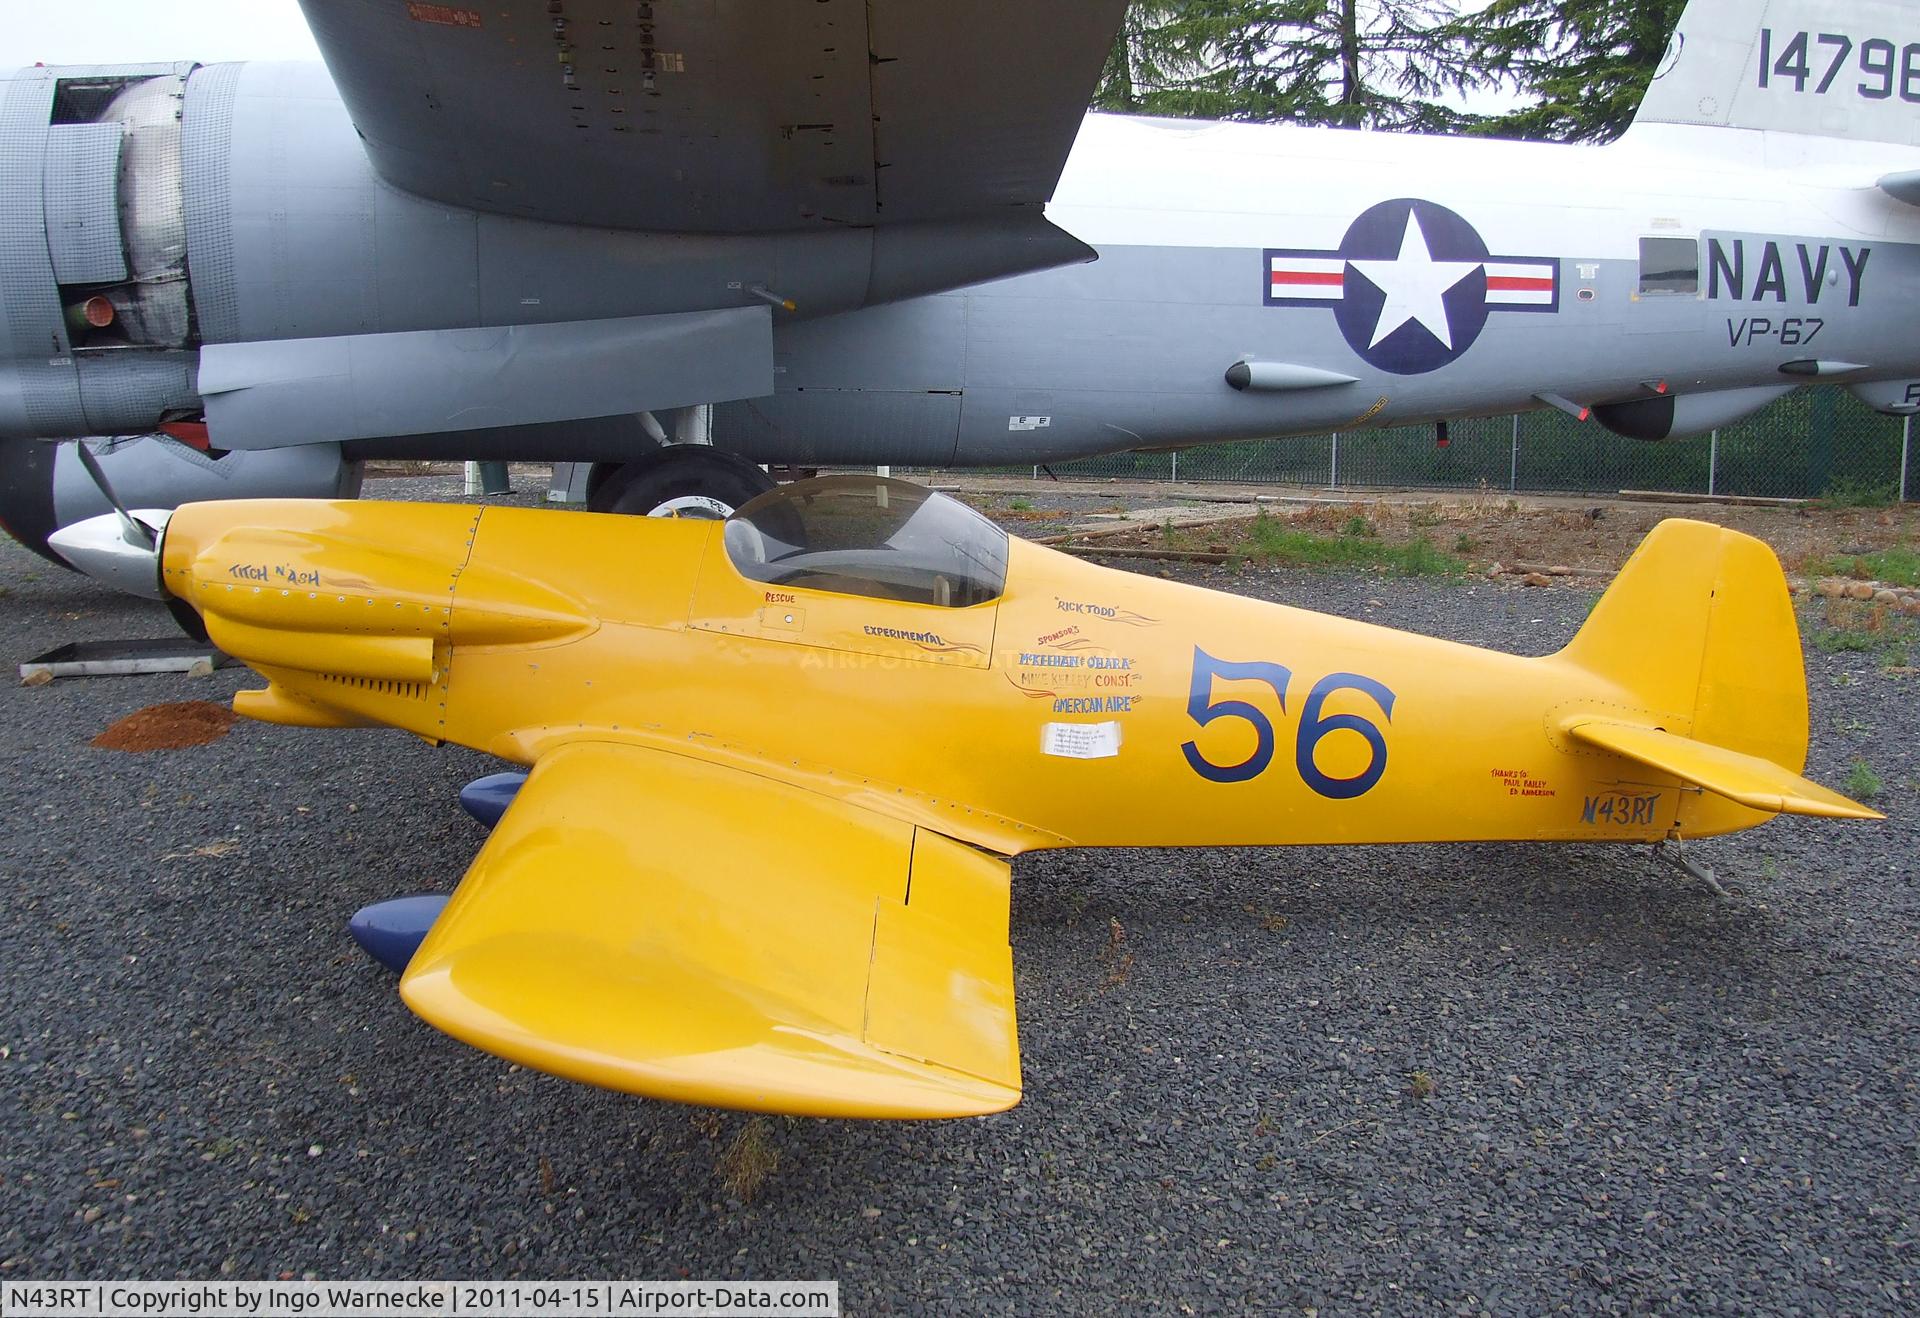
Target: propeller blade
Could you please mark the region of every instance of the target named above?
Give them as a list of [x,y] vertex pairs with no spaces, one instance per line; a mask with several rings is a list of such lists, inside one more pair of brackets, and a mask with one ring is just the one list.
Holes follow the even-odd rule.
[[157,536],[155,528],[136,519],[126,508],[113,489],[101,465],[85,441],[76,444],[77,455],[91,478],[112,507],[119,520],[122,537],[128,545],[152,551],[157,548]]

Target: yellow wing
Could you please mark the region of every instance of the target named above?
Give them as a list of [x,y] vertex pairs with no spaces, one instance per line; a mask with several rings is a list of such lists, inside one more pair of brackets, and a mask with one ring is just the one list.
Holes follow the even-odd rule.
[[620,744],[578,741],[543,756],[410,964],[400,991],[419,1016],[465,1042],[544,1071],[603,1086],[676,1101],[816,1116],[937,1117],[981,1114],[1011,1107],[1021,1096],[1008,924],[1009,865],[937,834],[740,770]]
[[1754,810],[1822,817],[1876,819],[1885,817],[1766,759],[1647,727],[1604,721],[1570,723],[1566,731],[1572,737],[1682,779]]

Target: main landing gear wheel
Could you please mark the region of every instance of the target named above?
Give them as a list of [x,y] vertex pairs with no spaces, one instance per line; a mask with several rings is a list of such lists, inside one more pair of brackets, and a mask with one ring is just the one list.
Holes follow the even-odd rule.
[[775,482],[755,465],[733,455],[704,446],[670,446],[621,467],[590,492],[588,505],[591,511],[662,517],[682,517],[724,520],[739,507],[775,487]]

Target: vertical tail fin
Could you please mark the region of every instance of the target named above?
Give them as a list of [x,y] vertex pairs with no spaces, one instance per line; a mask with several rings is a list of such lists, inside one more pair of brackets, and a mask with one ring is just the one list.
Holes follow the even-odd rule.
[[1808,732],[1804,671],[1797,625],[1784,575],[1771,548],[1754,537],[1699,521],[1668,518],[1643,540],[1560,657],[1630,690],[1637,702],[1685,725],[1667,724],[1668,731],[1768,759],[1797,772],[1804,764]]
[[1690,0],[1634,124],[1675,124],[1759,130],[1920,146],[1920,122],[1908,93],[1920,94],[1920,56],[1908,56],[1920,32],[1910,0]]
[[[1774,551],[1754,537],[1701,522],[1671,518],[1648,535],[1558,659],[1613,684],[1619,698],[1570,716],[1562,728],[1572,739],[1682,779],[1747,809],[1843,817],[1876,817],[1875,813],[1800,777],[1808,742],[1808,712],[1800,641],[1789,590]],[[1721,831],[1724,807],[1689,809],[1682,821],[1693,831]]]

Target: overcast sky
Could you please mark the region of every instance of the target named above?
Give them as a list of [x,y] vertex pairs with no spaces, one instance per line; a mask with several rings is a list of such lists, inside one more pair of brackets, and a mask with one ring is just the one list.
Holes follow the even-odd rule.
[[0,0],[0,68],[37,63],[58,64],[196,60],[207,63],[240,59],[318,59],[318,54],[295,0],[38,0]]

